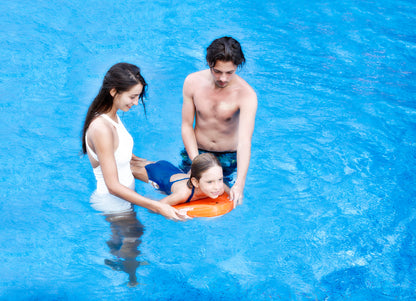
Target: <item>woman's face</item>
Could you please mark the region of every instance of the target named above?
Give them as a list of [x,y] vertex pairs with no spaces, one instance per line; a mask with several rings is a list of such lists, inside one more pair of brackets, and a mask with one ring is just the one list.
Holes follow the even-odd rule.
[[218,166],[213,166],[209,168],[209,169],[202,173],[202,175],[199,181],[196,181],[198,185],[197,187],[205,194],[209,197],[214,199],[223,194],[224,192],[223,176],[223,172],[222,167]]
[[121,110],[125,112],[129,111],[134,105],[138,105],[139,97],[143,89],[143,85],[139,83],[139,84],[136,85],[130,88],[130,90],[124,92],[118,93],[114,93],[113,88],[110,92],[113,97],[114,97],[113,104],[119,110]]

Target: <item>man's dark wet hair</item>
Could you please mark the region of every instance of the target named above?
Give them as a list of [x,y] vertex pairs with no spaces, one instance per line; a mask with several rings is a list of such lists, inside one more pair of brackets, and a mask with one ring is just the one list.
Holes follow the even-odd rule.
[[238,67],[242,67],[245,62],[245,58],[243,53],[241,47],[240,43],[232,37],[222,37],[215,40],[208,46],[207,50],[206,59],[208,64],[210,68],[213,68],[218,60],[226,62],[230,61]]

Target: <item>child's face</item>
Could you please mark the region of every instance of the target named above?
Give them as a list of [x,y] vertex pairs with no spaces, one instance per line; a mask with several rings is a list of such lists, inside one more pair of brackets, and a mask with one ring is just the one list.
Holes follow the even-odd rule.
[[216,198],[224,193],[223,176],[223,169],[219,166],[214,166],[203,172],[198,184],[199,189],[210,198]]

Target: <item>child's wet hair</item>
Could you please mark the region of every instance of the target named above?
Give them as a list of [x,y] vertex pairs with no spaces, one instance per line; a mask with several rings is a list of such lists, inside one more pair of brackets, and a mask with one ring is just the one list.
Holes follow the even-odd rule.
[[198,182],[202,176],[202,174],[210,168],[216,166],[222,167],[219,161],[216,156],[211,153],[202,153],[194,158],[194,160],[192,161],[190,177],[187,183],[188,187],[192,189],[193,185],[190,179],[195,178]]

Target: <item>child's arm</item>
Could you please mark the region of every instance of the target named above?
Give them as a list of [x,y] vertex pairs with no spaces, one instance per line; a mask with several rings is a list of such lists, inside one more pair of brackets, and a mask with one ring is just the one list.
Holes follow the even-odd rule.
[[190,195],[190,193],[184,192],[186,193],[176,192],[174,193],[173,193],[160,200],[161,203],[165,203],[171,205],[171,206],[179,204],[185,202]]

